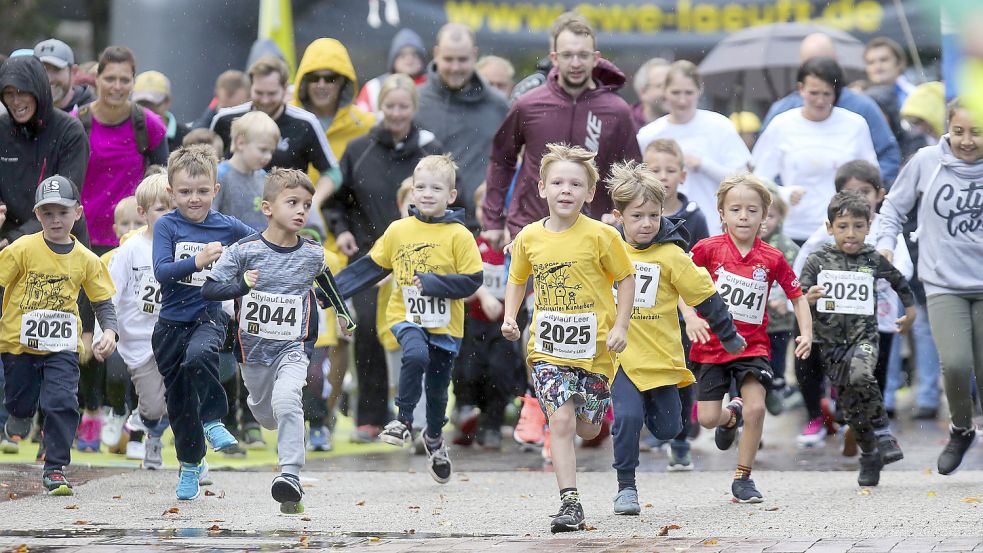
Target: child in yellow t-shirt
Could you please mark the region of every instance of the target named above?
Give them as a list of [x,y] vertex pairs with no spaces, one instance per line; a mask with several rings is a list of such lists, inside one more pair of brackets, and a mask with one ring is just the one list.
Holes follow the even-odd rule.
[[[679,302],[696,307],[726,344],[736,351],[745,345],[706,270],[695,266],[685,251],[689,237],[682,221],[662,217],[666,192],[657,175],[642,164],[630,162],[613,166],[607,183],[615,208],[614,215],[622,226],[629,256],[634,264],[636,285],[626,348],[617,357],[617,372],[610,390],[615,414],[612,433],[619,492],[614,499],[614,513],[625,515],[639,515],[640,510],[634,472],[639,463],[639,437],[644,424],[658,440],[670,440],[682,429],[679,389],[696,381],[685,363],[677,309]],[[685,470],[692,470],[692,463],[686,458],[679,465]]]
[[[576,486],[575,434],[589,440],[597,436],[610,401],[609,381],[614,377],[613,354],[625,350],[635,284],[634,269],[619,235],[614,228],[581,214],[581,208],[595,195],[598,173],[594,161],[595,154],[579,147],[550,144],[541,162],[539,190],[549,207],[549,218],[528,224],[513,241],[502,328],[503,335],[514,342],[521,337],[516,318],[530,276],[534,277],[535,308],[532,321],[528,360],[537,397],[548,418],[553,463],[562,504],[551,525],[552,532],[571,531],[587,527]],[[618,305],[617,309],[610,289],[617,282]]]
[[422,159],[414,170],[410,217],[393,222],[376,242],[369,253],[340,273],[337,282],[343,296],[348,297],[370,287],[392,272],[393,288],[387,302],[386,321],[403,350],[397,404],[398,418],[387,424],[380,436],[381,441],[400,446],[412,444],[413,411],[422,396],[421,380],[426,380],[427,410],[424,442],[430,475],[439,483],[448,483],[452,472],[452,465],[442,436],[453,362],[460,349],[463,335],[464,300],[481,286],[483,273],[480,255],[472,234],[463,223],[463,210],[446,208],[457,198],[455,186],[457,166],[448,156],[431,155]]
[[[115,351],[117,323],[111,299],[115,290],[106,269],[97,257],[69,233],[82,214],[78,191],[69,179],[56,175],[41,181],[35,192],[35,213],[43,232],[24,236],[0,251],[0,286],[4,290],[0,331],[0,351],[6,379],[5,404],[10,414],[3,431],[13,441],[21,441],[28,435],[39,401],[45,413],[42,437],[46,451],[42,481],[47,491],[54,495],[73,495],[72,486],[63,472],[70,461],[72,441],[80,418],[78,401],[79,355],[83,349],[77,303],[79,292],[84,288],[104,333],[92,346],[95,358],[103,360]],[[0,211],[0,225],[4,217]]]

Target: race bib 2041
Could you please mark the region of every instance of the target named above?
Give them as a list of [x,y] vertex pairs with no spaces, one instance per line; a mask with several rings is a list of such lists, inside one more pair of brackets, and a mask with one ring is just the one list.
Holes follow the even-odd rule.
[[734,320],[752,324],[762,324],[767,305],[768,283],[737,275],[721,269],[717,274],[717,279],[715,285],[720,296],[728,304],[728,309]]

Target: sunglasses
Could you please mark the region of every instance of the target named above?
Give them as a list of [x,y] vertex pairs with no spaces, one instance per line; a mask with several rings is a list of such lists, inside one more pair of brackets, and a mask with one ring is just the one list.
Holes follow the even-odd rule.
[[345,77],[339,74],[333,73],[309,73],[303,79],[306,84],[314,84],[323,81],[328,84],[333,84],[342,81]]

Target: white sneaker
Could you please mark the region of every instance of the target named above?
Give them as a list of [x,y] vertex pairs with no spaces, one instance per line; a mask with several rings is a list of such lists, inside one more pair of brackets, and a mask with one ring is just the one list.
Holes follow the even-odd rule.
[[143,468],[149,470],[157,470],[163,468],[162,455],[162,441],[160,437],[148,436],[145,448],[145,455],[143,459]]
[[142,442],[132,441],[128,441],[126,447],[126,458],[132,460],[144,460],[146,452],[145,444]]
[[143,422],[141,417],[138,411],[136,411],[131,413],[127,419],[125,426],[129,432],[140,431],[145,433],[149,433],[149,430]]
[[118,450],[123,436],[123,427],[127,419],[127,415],[115,415],[111,408],[106,407],[100,415],[102,426],[100,436],[101,442],[107,446],[111,450],[115,449]]

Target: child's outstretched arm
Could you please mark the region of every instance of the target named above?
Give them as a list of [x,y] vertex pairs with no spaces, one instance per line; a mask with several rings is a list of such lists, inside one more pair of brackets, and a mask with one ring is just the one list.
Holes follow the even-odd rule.
[[606,344],[608,349],[613,352],[618,353],[624,351],[627,345],[627,335],[628,327],[633,309],[635,292],[635,282],[634,275],[632,274],[619,281],[617,291],[617,310],[616,319],[614,324],[608,333]]
[[431,297],[455,299],[463,299],[475,293],[483,285],[483,270],[476,273],[468,274],[454,274],[440,275],[432,273],[417,273],[414,277],[414,285],[419,287],[422,295]]
[[360,292],[369,288],[392,272],[391,269],[386,269],[377,264],[370,255],[365,255],[341,271],[337,276],[336,282],[337,288],[342,298],[347,299]]
[[240,248],[237,243],[228,248],[215,265],[202,287],[201,292],[203,299],[210,301],[222,301],[234,299],[248,294],[250,290],[256,283],[259,277],[259,270],[246,270],[245,261],[240,254]]
[[717,336],[727,353],[736,354],[743,352],[746,347],[746,341],[738,332],[726,304],[718,293],[714,292],[711,296],[695,306],[695,310],[709,325],[711,331]]
[[321,305],[325,308],[329,306],[334,308],[340,323],[342,323],[346,334],[349,334],[355,330],[356,326],[354,319],[349,311],[330,270],[326,266],[323,271],[315,279],[315,295]]
[[795,338],[796,343],[795,356],[800,359],[805,359],[809,357],[811,350],[813,337],[812,320],[809,304],[804,294],[792,300],[795,316],[799,327],[800,335]]
[[517,341],[522,336],[516,321],[516,317],[524,297],[525,293],[525,285],[520,285],[508,282],[506,286],[504,314],[502,328],[502,333],[505,338],[511,341]]

